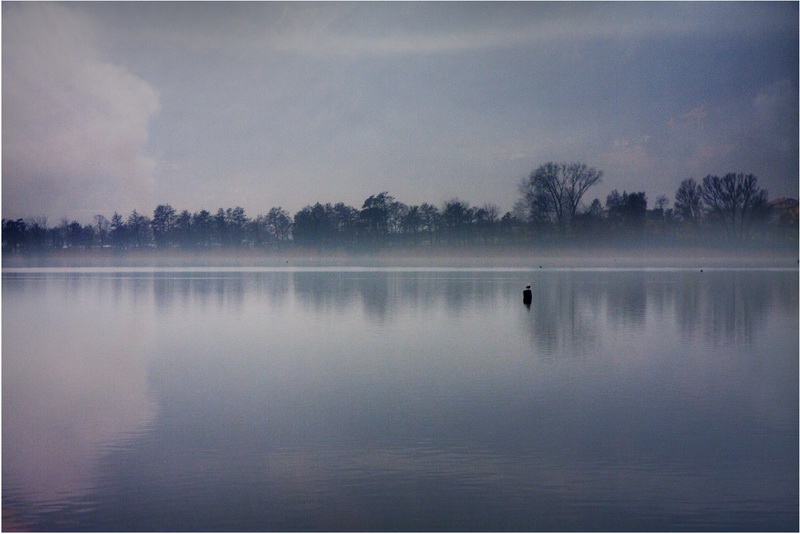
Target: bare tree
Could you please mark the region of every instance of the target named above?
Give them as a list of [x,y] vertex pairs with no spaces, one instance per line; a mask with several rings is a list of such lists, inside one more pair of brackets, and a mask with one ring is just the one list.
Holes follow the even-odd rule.
[[111,224],[102,214],[96,214],[93,219],[95,223],[96,229],[96,234],[98,238],[100,246],[103,247],[108,243],[109,239]]
[[420,205],[420,214],[422,227],[427,233],[431,245],[435,244],[436,240],[435,238],[441,224],[441,214],[439,209],[435,206],[428,203],[424,203]]
[[767,196],[766,190],[760,189],[757,184],[757,178],[751,174],[743,174],[729,173],[721,178],[710,174],[704,178],[702,188],[703,199],[712,216],[722,224],[730,237],[741,237],[746,235],[754,207],[765,204]]
[[692,178],[688,178],[683,180],[675,194],[675,208],[683,221],[695,223],[699,221],[703,212],[703,198],[702,187]]
[[26,245],[34,249],[40,249],[47,246],[48,236],[47,217],[43,216],[37,216],[23,220],[27,226],[28,239]]
[[494,224],[498,222],[500,218],[500,208],[496,205],[492,203],[484,203],[481,209],[485,214],[485,218],[489,223]]
[[588,189],[600,181],[603,173],[580,163],[557,163],[549,162],[534,170],[529,177],[521,182],[519,189],[529,213],[530,220],[546,220],[562,228],[568,227],[574,217],[580,204],[581,199]]

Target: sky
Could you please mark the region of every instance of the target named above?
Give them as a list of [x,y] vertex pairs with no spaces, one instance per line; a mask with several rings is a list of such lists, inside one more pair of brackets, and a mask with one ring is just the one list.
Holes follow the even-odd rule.
[[95,214],[127,216],[133,209],[150,216],[158,203],[193,212],[241,206],[251,218],[280,206],[293,214],[310,203],[343,202],[359,209],[367,197],[385,191],[409,205],[459,199],[473,205],[494,204],[505,213],[519,197],[518,183],[546,162],[579,162],[604,171],[602,182],[586,192],[586,204],[615,190],[645,191],[651,207],[660,194],[672,200],[681,180],[731,172],[754,173],[771,198],[798,197],[798,4],[794,2],[354,2],[2,2],[2,217],[46,217],[51,227],[64,218],[89,223]]

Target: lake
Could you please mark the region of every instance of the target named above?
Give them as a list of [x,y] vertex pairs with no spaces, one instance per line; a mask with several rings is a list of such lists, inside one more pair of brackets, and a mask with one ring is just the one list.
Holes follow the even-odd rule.
[[[84,531],[798,531],[798,269],[390,269],[329,268],[95,269],[4,269],[2,280],[2,497],[4,530]],[[522,288],[532,284],[532,305],[522,305]]]

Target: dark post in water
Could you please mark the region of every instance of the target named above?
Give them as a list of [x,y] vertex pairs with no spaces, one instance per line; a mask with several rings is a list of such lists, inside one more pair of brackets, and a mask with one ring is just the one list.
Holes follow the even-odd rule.
[[529,306],[531,304],[532,300],[532,296],[531,287],[529,283],[524,290],[523,293],[523,302],[524,304]]

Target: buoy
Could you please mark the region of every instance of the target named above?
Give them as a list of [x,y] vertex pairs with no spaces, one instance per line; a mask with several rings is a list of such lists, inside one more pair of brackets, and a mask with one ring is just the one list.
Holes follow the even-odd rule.
[[528,284],[524,290],[523,293],[523,303],[526,305],[530,305],[532,301],[532,292],[530,288],[530,284]]

